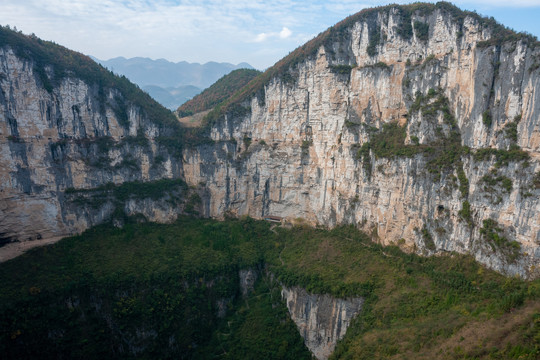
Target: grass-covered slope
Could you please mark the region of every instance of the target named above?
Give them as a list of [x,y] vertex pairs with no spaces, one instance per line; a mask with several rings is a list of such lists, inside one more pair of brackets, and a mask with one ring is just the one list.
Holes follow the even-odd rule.
[[[310,358],[279,297],[279,288],[264,276],[264,266],[285,284],[302,286],[313,292],[331,293],[335,296],[362,296],[366,298],[364,309],[336,350],[334,357],[355,359],[418,358],[478,359],[501,358],[537,359],[540,353],[540,283],[506,278],[484,268],[469,257],[453,254],[427,258],[401,252],[398,247],[381,247],[352,227],[340,227],[330,231],[305,227],[270,229],[270,224],[249,219],[221,222],[183,218],[173,225],[129,224],[123,229],[101,226],[48,247],[40,248],[0,265],[0,351],[6,359],[43,357],[126,358],[206,358],[255,359]],[[260,279],[248,300],[239,297],[238,269],[259,268]],[[228,310],[225,319],[216,317],[220,307]]]
[[180,117],[192,115],[203,111],[210,110],[215,106],[228,98],[233,94],[244,86],[261,73],[260,71],[252,69],[239,69],[233,71],[217,80],[215,83],[196,96],[179,107],[177,111]]
[[528,282],[502,276],[481,266],[470,257],[454,254],[427,258],[403,253],[397,246],[383,247],[372,242],[366,235],[359,232],[350,225],[329,231],[309,228],[295,228],[281,233],[281,254],[273,269],[284,283],[301,285],[314,292],[329,292],[337,296],[363,295],[367,299],[362,313],[353,323],[333,354],[333,358],[361,359],[536,359],[540,354],[540,281]]
[[118,76],[95,62],[89,57],[80,53],[70,50],[53,42],[41,40],[35,35],[26,35],[21,32],[16,32],[7,27],[0,26],[0,47],[10,47],[17,56],[31,62],[34,72],[41,82],[43,87],[49,92],[53,92],[54,88],[66,77],[71,77],[81,79],[90,86],[97,86],[98,94],[104,106],[106,102],[107,89],[116,89],[123,95],[124,99],[140,107],[150,120],[163,126],[174,127],[179,126],[172,112],[163,107],[137,86],[129,81],[125,76]]

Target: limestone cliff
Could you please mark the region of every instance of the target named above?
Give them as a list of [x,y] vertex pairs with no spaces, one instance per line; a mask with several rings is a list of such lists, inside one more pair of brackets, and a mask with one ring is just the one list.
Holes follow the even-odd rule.
[[483,264],[509,275],[538,278],[540,259],[540,93],[540,47],[535,39],[515,34],[490,20],[461,11],[446,3],[433,5],[390,6],[364,11],[347,19],[295,51],[258,79],[266,79],[258,89],[252,81],[252,96],[235,99],[210,122],[209,133],[214,142],[184,151],[184,175],[190,184],[205,183],[209,195],[204,204],[207,216],[221,216],[226,212],[257,217],[272,215],[287,218],[303,218],[314,224],[332,226],[342,223],[353,223],[372,234],[374,239],[385,244],[395,243],[410,251],[426,254],[454,251],[471,254]]
[[343,338],[351,321],[361,310],[363,302],[363,298],[341,299],[336,299],[329,295],[308,294],[304,289],[298,287],[288,288],[283,286],[282,295],[286,302],[291,317],[297,326],[301,335],[304,339],[306,345],[316,358],[320,360],[327,359],[332,353],[336,345],[337,341]]
[[117,209],[129,214],[141,213],[154,221],[170,221],[183,211],[182,199],[188,187],[181,180],[182,166],[165,141],[174,133],[174,120],[165,119],[157,104],[124,78],[118,78],[86,57],[55,45],[2,28],[0,34],[0,243],[44,239],[78,233],[95,224],[108,220]]

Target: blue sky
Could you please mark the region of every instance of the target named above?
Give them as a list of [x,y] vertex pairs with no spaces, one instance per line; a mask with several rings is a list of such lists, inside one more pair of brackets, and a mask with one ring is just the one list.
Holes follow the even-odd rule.
[[[340,20],[365,8],[390,3],[408,3],[412,1],[335,0],[319,1],[268,0],[49,0],[2,0],[0,4],[0,24],[14,26],[26,33],[34,33],[41,38],[54,41],[67,47],[104,60],[118,56],[131,57],[140,56],[154,59],[163,58],[172,61],[206,62],[211,61],[238,63],[245,61],[260,69],[268,67],[297,47]],[[474,10],[483,15],[492,16],[505,25],[520,31],[526,31],[540,37],[540,0],[471,0],[453,2],[462,9]]]

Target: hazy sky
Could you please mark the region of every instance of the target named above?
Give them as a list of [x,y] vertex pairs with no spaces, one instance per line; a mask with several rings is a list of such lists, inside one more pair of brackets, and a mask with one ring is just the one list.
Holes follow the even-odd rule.
[[[393,3],[408,3],[412,1],[332,0],[323,1],[263,0],[33,0],[0,0],[0,24],[13,26],[27,34],[34,33],[41,38],[54,41],[71,49],[106,60],[118,56],[131,57],[140,56],[154,59],[163,58],[172,61],[206,62],[212,61],[237,63],[245,61],[260,69],[270,66],[298,46],[347,16],[368,7]],[[473,1],[454,1],[459,7],[493,17],[505,25],[520,31],[526,31],[540,37],[540,0],[477,0]]]

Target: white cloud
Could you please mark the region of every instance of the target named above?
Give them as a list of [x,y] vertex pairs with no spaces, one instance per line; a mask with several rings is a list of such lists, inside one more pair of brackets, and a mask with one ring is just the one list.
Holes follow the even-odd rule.
[[263,42],[270,39],[274,38],[285,39],[290,38],[291,34],[292,36],[292,31],[286,27],[283,27],[281,31],[279,32],[260,33],[258,34],[257,35],[253,41],[254,42]]
[[254,42],[262,42],[266,40],[270,35],[271,34],[263,33],[259,33],[254,40]]
[[291,29],[290,31],[287,27],[283,27],[283,28],[279,34],[279,36],[281,39],[285,39],[290,37],[292,34]]
[[[235,62],[246,61],[259,68],[266,67],[304,42],[310,35],[319,33],[347,16],[369,6],[382,5],[391,2],[404,3],[413,1],[395,0],[314,0],[310,1],[292,0],[67,0],[0,0],[0,24],[14,26],[26,33],[33,33],[47,40],[51,40],[73,49],[105,59],[117,56],[133,57],[138,56],[202,62],[213,60]],[[455,2],[470,9],[480,5],[485,8],[497,6],[540,6],[540,0],[456,0]],[[275,56],[263,55],[265,48],[271,46],[277,51]]]

